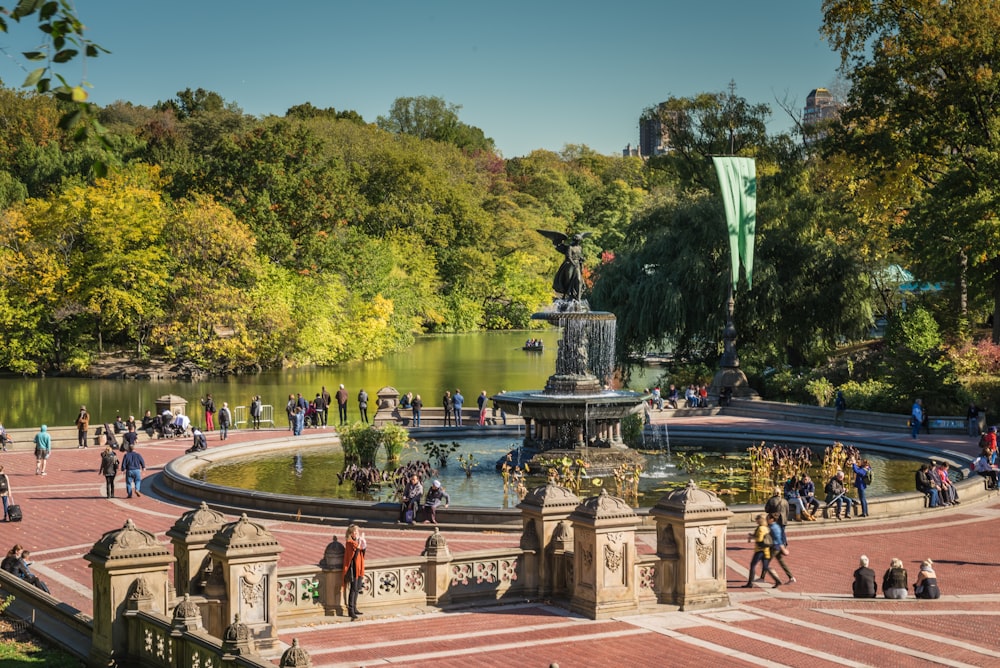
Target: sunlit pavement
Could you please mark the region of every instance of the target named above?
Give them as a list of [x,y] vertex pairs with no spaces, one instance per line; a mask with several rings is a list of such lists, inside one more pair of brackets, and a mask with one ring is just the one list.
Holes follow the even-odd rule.
[[[774,590],[769,583],[742,590],[751,551],[742,533],[731,534],[727,552],[731,608],[697,613],[661,612],[601,621],[582,620],[543,600],[485,609],[344,621],[281,630],[283,641],[296,637],[312,656],[314,666],[397,664],[411,666],[546,666],[553,662],[563,666],[843,666],[1000,666],[1000,556],[1000,499],[983,504],[943,509],[925,517],[885,521],[856,519],[823,527],[796,525],[789,530],[791,556],[787,560],[798,582]],[[121,528],[128,518],[166,543],[165,531],[188,509],[148,495],[126,500],[121,476],[115,500],[104,499],[104,478],[98,473],[99,449],[53,451],[46,477],[34,475],[34,457],[27,451],[0,453],[15,499],[24,508],[24,522],[0,524],[8,547],[18,542],[33,551],[34,570],[49,583],[52,594],[84,612],[91,613],[91,573],[83,557],[104,532]],[[934,559],[944,597],[937,601],[856,600],[849,597],[851,576],[860,554],[868,554],[877,573],[884,571],[893,556],[902,559],[913,581],[922,559]],[[285,549],[278,564],[282,567],[317,563],[334,532],[343,537],[343,527],[316,527],[288,521],[264,521]],[[428,532],[418,529],[370,529],[368,559],[419,555]],[[841,430],[786,422],[767,422],[768,427],[791,434],[805,429],[850,443],[852,436],[906,444],[910,435]],[[452,532],[442,527],[453,553],[517,543],[516,535]],[[140,442],[150,477],[190,445],[190,439]],[[974,454],[976,439],[932,434],[919,437],[923,444]],[[233,433],[227,443],[283,436],[284,430]],[[702,417],[690,419],[706,424],[762,424],[760,420]],[[639,550],[653,552],[652,537],[641,537]],[[217,434],[211,434],[210,447],[219,445]]]

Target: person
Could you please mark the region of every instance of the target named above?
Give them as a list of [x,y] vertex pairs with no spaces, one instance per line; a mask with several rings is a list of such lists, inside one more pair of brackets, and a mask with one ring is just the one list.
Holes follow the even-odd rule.
[[835,517],[838,521],[841,517],[841,509],[842,505],[846,504],[844,515],[844,519],[850,519],[852,515],[852,509],[853,499],[847,496],[847,491],[844,482],[845,472],[839,469],[836,474],[830,479],[825,488],[827,508],[836,503]]
[[24,551],[21,545],[15,544],[0,564],[0,568],[20,578],[42,590],[49,594],[49,590],[45,583],[32,573],[29,567],[23,559]]
[[110,499],[114,497],[115,480],[119,469],[119,462],[112,446],[106,446],[101,456],[101,461],[99,469],[99,474],[104,476],[106,483],[106,498]]
[[442,399],[444,416],[443,418],[444,422],[444,426],[452,426],[452,419],[454,407],[453,400],[449,391],[445,391]]
[[206,425],[206,431],[210,431],[214,430],[214,418],[216,411],[216,407],[211,394],[209,392],[200,402],[204,408]]
[[488,400],[487,393],[484,389],[477,399],[477,403],[479,411],[478,424],[480,427],[485,426],[486,422],[486,412]]
[[948,474],[948,463],[942,461],[937,463],[934,469],[933,474],[937,476],[942,502],[945,505],[956,505],[960,504],[957,489],[951,480]]
[[804,502],[799,493],[799,479],[793,473],[785,482],[783,488],[783,495],[790,509],[794,509],[794,516],[797,521],[815,521]]
[[[362,422],[366,424],[369,422],[367,413],[369,398],[368,393],[361,387],[357,399]],[[345,418],[346,416],[346,407],[345,409]]]
[[786,525],[789,509],[789,502],[783,498],[782,488],[774,486],[772,496],[765,502],[764,512],[769,515],[773,514],[783,529]]
[[860,462],[851,461],[852,469],[855,475],[855,487],[857,490],[858,498],[861,508],[861,517],[868,517],[868,507],[866,495],[866,490],[871,478],[871,467],[870,462],[866,459],[861,459]]
[[846,399],[842,391],[838,389],[836,393],[834,403],[835,411],[834,424],[838,425],[842,423],[847,408]]
[[877,585],[875,579],[875,572],[869,566],[869,558],[865,555],[861,555],[860,560],[859,568],[854,571],[854,579],[852,588],[854,598],[875,598],[877,594]]
[[340,426],[346,425],[348,421],[348,413],[347,409],[348,403],[348,393],[344,385],[340,384],[339,388],[335,396],[338,406],[338,413]]
[[455,426],[459,427],[463,426],[462,415],[462,410],[464,403],[464,398],[459,389],[456,390],[452,398],[452,402],[454,407],[454,412]]
[[321,417],[323,427],[327,427],[327,421],[329,409],[332,404],[332,397],[325,385],[321,387],[321,391],[320,395],[323,401],[324,407],[324,411]]
[[8,444],[12,443],[12,440],[10,436],[6,431],[2,423],[0,423],[0,451],[6,452]]
[[140,427],[147,435],[148,437],[152,438],[155,428],[155,419],[152,415],[150,410],[146,410],[141,420]]
[[81,405],[80,410],[76,419],[75,422],[78,432],[78,449],[88,447],[87,439],[88,435],[90,416],[86,409],[85,405]]
[[804,517],[809,521],[815,521],[815,516],[819,509],[820,503],[815,496],[815,484],[807,473],[802,473],[799,484],[799,498],[808,515]]
[[146,467],[143,457],[132,446],[128,446],[127,451],[121,462],[121,467],[125,473],[125,479],[127,498],[131,498],[133,494],[133,487],[136,496],[141,497],[141,484],[142,472]]
[[920,429],[923,424],[925,416],[921,398],[916,398],[911,409],[911,417],[910,421],[912,438],[916,439]]
[[347,530],[345,538],[345,547],[343,569],[343,576],[344,584],[348,589],[348,614],[352,621],[358,619],[363,613],[357,609],[357,601],[363,582],[365,571],[364,559],[367,546],[365,537],[356,524],[351,524]]
[[398,407],[401,409],[410,409],[412,402],[412,393],[408,392],[401,396]]
[[436,515],[436,509],[443,503],[445,508],[448,508],[450,501],[450,497],[442,486],[440,480],[434,480],[426,495],[423,507],[425,512],[425,516],[424,523],[437,524]]
[[295,420],[295,410],[297,403],[295,396],[293,394],[289,394],[288,400],[286,403],[286,414],[288,419],[289,429],[294,432]]
[[9,478],[4,471],[4,466],[0,464],[0,497],[2,497],[3,511],[3,521],[9,521],[8,510],[9,505],[11,505],[13,501]]
[[420,426],[421,414],[423,403],[419,394],[417,394],[412,401],[411,405],[413,420],[413,426],[418,427]]
[[294,423],[293,430],[293,435],[297,437],[301,435],[305,426],[305,410],[297,404],[293,410],[293,419]]
[[921,466],[915,475],[915,485],[917,490],[928,496],[928,507],[933,508],[941,505],[939,489],[940,491],[940,486],[936,481],[930,469],[929,465],[925,463]]
[[760,562],[762,580],[765,573],[770,574],[775,582],[775,587],[779,587],[781,583],[776,571],[770,567],[770,561],[772,554],[773,540],[772,535],[767,525],[765,514],[758,514],[756,518],[757,526],[754,532],[749,533],[747,540],[755,544],[755,550],[749,567],[748,582],[742,587],[750,589],[753,585],[756,566]]
[[664,403],[660,387],[656,386],[653,390],[651,399],[653,403],[659,411],[662,411]]
[[970,402],[967,413],[968,427],[968,435],[972,437],[977,437],[980,435],[979,414],[979,409],[974,402]]
[[933,563],[931,559],[927,559],[922,562],[914,588],[915,597],[919,599],[936,599],[940,598],[940,592],[937,577],[933,567]]
[[40,428],[40,432],[34,437],[34,452],[36,460],[36,475],[40,475],[45,476],[47,463],[51,452],[51,437],[47,431],[47,425],[42,424]]
[[667,395],[667,404],[673,409],[677,409],[679,405],[679,399],[680,395],[679,391],[674,384],[670,384],[669,389]]
[[232,425],[232,415],[227,402],[224,401],[221,408],[218,413],[220,433],[220,440],[227,440],[229,428]]
[[892,558],[890,568],[886,570],[882,582],[882,588],[884,597],[888,599],[906,599],[908,592],[908,587],[907,574],[900,559],[896,557]]
[[990,426],[982,437],[980,443],[981,448],[984,453],[997,450],[997,426]]
[[328,408],[328,406],[323,398],[322,393],[317,393],[312,403],[316,414],[316,428],[321,426],[325,428],[327,421],[326,413]]
[[126,450],[128,445],[137,446],[138,436],[134,425],[130,425],[127,430],[123,436],[123,442],[122,449]]
[[685,395],[686,407],[689,408],[697,407],[698,400],[697,393],[693,385],[689,385],[685,391]]
[[996,465],[991,464],[990,455],[981,455],[973,461],[971,468],[974,472],[987,479],[986,489],[997,489],[998,485],[998,479],[1000,479],[1000,472]]
[[706,408],[708,407],[708,385],[702,384],[699,389],[699,407]]
[[772,552],[779,565],[788,578],[786,584],[791,584],[796,582],[795,578],[785,562],[784,557],[789,555],[787,544],[787,536],[782,525],[779,521],[776,512],[768,515],[767,521],[768,527],[772,537]]
[[115,434],[123,434],[126,428],[125,423],[123,419],[120,414],[117,414],[115,420],[113,424],[113,430]]
[[[259,395],[255,395],[250,404],[249,413],[250,413],[252,429],[259,431],[262,412],[262,403]],[[322,420],[325,426],[325,416]]]
[[412,525],[415,521],[421,498],[423,495],[423,488],[418,475],[414,474],[410,478],[404,487],[400,512],[400,520]]
[[207,448],[207,439],[204,433],[199,428],[195,427],[192,431],[193,439],[193,445],[185,452],[190,453],[206,450]]

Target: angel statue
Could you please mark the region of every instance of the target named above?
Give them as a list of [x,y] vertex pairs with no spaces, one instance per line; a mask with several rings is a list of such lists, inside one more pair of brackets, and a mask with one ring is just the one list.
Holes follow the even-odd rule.
[[555,275],[553,282],[553,288],[564,300],[581,301],[583,292],[583,258],[582,241],[591,234],[589,232],[576,234],[571,237],[561,232],[539,229],[538,232],[553,242],[556,249],[565,255],[565,259]]

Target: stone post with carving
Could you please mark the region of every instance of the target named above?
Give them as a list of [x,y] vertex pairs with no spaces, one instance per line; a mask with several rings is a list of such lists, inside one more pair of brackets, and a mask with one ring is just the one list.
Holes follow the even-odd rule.
[[165,615],[169,614],[169,603],[172,596],[169,584],[169,569],[175,559],[165,546],[160,544],[152,533],[137,528],[129,518],[123,528],[105,533],[93,546],[85,558],[92,568],[93,624],[92,645],[89,660],[90,665],[111,665],[118,661],[127,661],[128,629],[124,615],[126,608],[150,610]]
[[520,546],[525,552],[522,574],[526,595],[548,596],[559,591],[561,555],[555,555],[554,535],[562,535],[571,530],[566,520],[580,503],[580,499],[569,489],[550,483],[531,490],[517,507],[521,511],[523,531]]
[[729,606],[729,596],[727,592],[725,553],[728,522],[733,514],[715,493],[700,488],[691,480],[685,488],[670,493],[661,499],[650,511],[649,515],[655,518],[657,533],[657,552],[660,558],[659,602],[679,605],[682,610]]
[[266,653],[278,646],[277,611],[277,559],[283,549],[268,529],[262,525],[249,520],[245,513],[238,521],[224,525],[206,545],[214,564],[213,570],[220,574],[226,592],[222,599],[223,618],[232,621],[238,613],[241,621],[252,630],[258,653]]
[[452,556],[445,537],[440,533],[439,528],[435,526],[432,534],[427,538],[422,554],[426,559],[426,580],[425,584],[427,604],[433,606],[440,605],[446,598],[449,590],[450,570]]
[[344,615],[346,608],[344,596],[343,575],[343,565],[345,550],[344,544],[340,542],[335,534],[330,542],[326,547],[320,565],[323,571],[323,575],[320,593],[325,615]]
[[209,555],[207,544],[223,526],[226,521],[222,513],[210,509],[206,502],[202,502],[199,508],[184,513],[165,534],[170,537],[176,562],[174,572],[174,580],[177,596],[182,597],[186,594],[203,594],[206,561]]
[[602,488],[601,495],[585,499],[569,517],[574,531],[574,561],[573,590],[570,609],[591,619],[599,619],[638,609],[638,592],[635,568],[635,530],[640,521],[633,508],[625,500],[610,495]]

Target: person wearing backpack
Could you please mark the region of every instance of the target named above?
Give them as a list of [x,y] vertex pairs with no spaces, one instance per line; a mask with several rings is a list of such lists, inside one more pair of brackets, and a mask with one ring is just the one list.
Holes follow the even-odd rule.
[[867,459],[863,459],[858,462],[852,462],[852,467],[855,474],[855,485],[858,495],[858,502],[860,503],[862,512],[860,517],[868,517],[868,508],[866,494],[866,490],[873,480],[873,476],[870,463]]
[[222,407],[218,412],[220,435],[222,441],[227,440],[229,428],[232,425],[232,415],[227,402],[223,402]]
[[2,497],[3,509],[3,520],[8,522],[8,507],[13,501],[10,485],[8,477],[4,471],[3,465],[0,465],[0,497]]
[[105,477],[106,483],[106,498],[110,499],[114,497],[115,479],[119,470],[119,462],[111,446],[107,446],[101,456],[101,463],[99,469],[99,473]]

